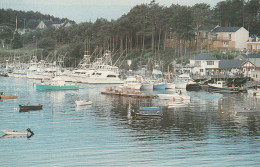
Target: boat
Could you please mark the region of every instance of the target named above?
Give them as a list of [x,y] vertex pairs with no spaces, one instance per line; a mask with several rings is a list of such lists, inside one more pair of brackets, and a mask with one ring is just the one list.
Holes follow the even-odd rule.
[[1,100],[10,99],[16,99],[19,97],[16,95],[4,95],[4,93],[2,92],[0,92],[0,98]]
[[176,92],[175,92],[172,94],[157,94],[158,98],[164,100],[172,100],[177,101],[175,100],[179,101],[177,100],[182,101],[190,101],[191,97],[186,93],[183,92],[186,92],[178,89],[177,88]]
[[22,105],[23,104],[19,105],[20,110],[18,111],[23,112],[33,110],[42,110],[42,105],[40,104],[28,104]]
[[141,80],[138,80],[138,76],[131,76],[126,79],[124,81],[123,87],[126,88],[134,89],[136,90],[140,90],[142,85],[141,82]]
[[91,101],[83,100],[76,100],[75,102],[77,106],[90,105],[93,103]]
[[39,84],[35,84],[36,88],[36,89],[43,90],[75,90],[79,89],[79,86],[77,84],[71,83],[67,83],[64,81],[58,81],[50,80],[46,80]]
[[162,71],[155,69],[153,69],[152,74],[153,78],[152,83],[153,81],[153,89],[165,90],[166,86],[166,84],[164,80]]
[[6,135],[13,135],[26,136],[30,136],[34,134],[32,130],[31,132],[31,130],[29,127],[26,131],[22,131],[12,130],[2,130],[2,132]]
[[153,85],[153,89],[165,90],[164,89],[166,88],[166,84],[162,82],[155,82]]
[[168,108],[172,108],[185,107],[189,104],[188,103],[180,102],[170,102],[166,104]]
[[[149,113],[145,112],[135,112],[133,109],[132,114],[132,116],[136,119],[157,119],[162,118],[163,114],[160,112],[153,112],[151,113],[147,112]],[[148,111],[147,109],[146,111]]]
[[84,83],[93,84],[121,84],[124,82],[119,78],[119,74],[118,74],[115,72],[111,70],[95,70],[89,77],[85,78],[85,79]]
[[210,90],[216,92],[228,92],[226,93],[238,92],[240,91],[238,87],[233,87],[235,86],[229,87],[227,86],[225,81],[218,81],[215,83],[208,83],[209,89]]
[[171,82],[167,82],[166,85],[165,89],[175,89],[175,83]]
[[140,112],[161,112],[162,111],[162,107],[141,107],[139,108]]

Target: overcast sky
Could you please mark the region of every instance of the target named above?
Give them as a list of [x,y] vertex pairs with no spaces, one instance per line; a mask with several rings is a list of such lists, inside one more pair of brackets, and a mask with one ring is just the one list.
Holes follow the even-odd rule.
[[[133,6],[144,3],[148,4],[152,1],[150,0],[0,0],[0,8],[6,9],[10,8],[14,10],[31,11],[38,11],[44,14],[49,14],[61,18],[67,18],[75,21],[78,23],[88,21],[94,21],[98,18],[105,18],[109,20],[113,19],[117,19],[124,14],[127,14]],[[169,6],[172,4],[176,4],[192,6],[197,3],[206,3],[213,7],[219,2],[224,0],[156,0],[156,3],[159,3],[160,5]]]

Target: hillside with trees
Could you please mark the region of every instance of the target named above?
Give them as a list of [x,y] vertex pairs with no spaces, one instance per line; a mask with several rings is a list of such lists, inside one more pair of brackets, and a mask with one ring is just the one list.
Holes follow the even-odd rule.
[[[193,54],[198,52],[196,45],[196,34],[201,26],[211,24],[223,26],[241,26],[247,29],[251,35],[260,35],[260,4],[259,0],[227,0],[218,3],[214,8],[205,3],[196,4],[193,6],[172,5],[168,7],[160,5],[153,0],[148,4],[143,4],[135,6],[126,14],[115,20],[110,21],[102,18],[97,19],[95,22],[87,22],[57,29],[53,28],[42,30],[36,30],[32,32],[21,35],[23,46],[32,46],[31,49],[37,48],[37,56],[43,58],[52,55],[62,54],[65,55],[65,62],[66,66],[75,66],[83,56],[86,45],[90,52],[94,56],[101,54],[106,50],[110,50],[115,54],[113,58],[115,61],[120,57],[122,61],[128,59],[132,59],[134,67],[156,61],[162,63],[166,66],[174,60],[180,63],[186,61]],[[59,19],[52,16],[46,15],[42,15],[38,12],[29,14],[28,12],[15,11],[2,9],[1,12],[0,24],[15,25],[15,18],[18,14],[20,20],[28,19],[26,27],[33,27],[33,20],[52,19]],[[0,32],[0,40],[7,39],[6,36],[10,35],[10,30]],[[174,47],[170,48],[167,45],[167,39],[175,40]],[[20,27],[25,26],[20,22]],[[217,57],[220,52],[215,52]]]

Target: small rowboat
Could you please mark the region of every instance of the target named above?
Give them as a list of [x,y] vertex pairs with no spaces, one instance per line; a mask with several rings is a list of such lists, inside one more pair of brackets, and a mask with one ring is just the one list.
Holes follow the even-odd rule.
[[25,105],[19,105],[20,109],[20,112],[34,110],[41,110],[42,109],[42,105],[40,104],[27,104]]
[[19,97],[16,95],[0,95],[0,99],[2,100],[9,99],[17,99]]
[[6,135],[16,135],[19,136],[17,135],[22,136],[27,136],[29,132],[30,136],[34,134],[30,129],[29,127],[26,131],[22,131],[12,130],[2,130],[2,132]]
[[78,106],[87,105],[91,105],[93,103],[91,101],[81,100],[77,100],[79,101],[75,101],[76,105]]

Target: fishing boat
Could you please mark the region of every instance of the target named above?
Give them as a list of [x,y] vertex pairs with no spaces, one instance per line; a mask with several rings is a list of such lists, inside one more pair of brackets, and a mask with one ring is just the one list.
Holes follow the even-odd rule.
[[100,70],[100,69],[95,71],[88,77],[86,77],[83,83],[94,84],[121,84],[124,82],[119,78],[119,74],[118,74],[115,72],[111,70]]
[[71,83],[66,83],[65,81],[61,81],[47,80],[48,81],[43,81],[43,82],[39,84],[34,84],[36,85],[36,89],[43,90],[75,90],[79,89],[79,86],[77,84]]
[[90,105],[93,103],[91,101],[83,100],[76,100],[75,102],[77,106]]
[[32,110],[41,110],[42,109],[42,105],[40,104],[28,104],[22,105],[23,104],[19,105],[20,111],[20,112],[24,112]]
[[30,136],[34,134],[29,127],[26,131],[22,131],[12,130],[2,130],[2,132],[6,135],[14,135],[25,136],[29,135]]
[[237,87],[229,87],[227,86],[225,81],[218,81],[215,83],[208,83],[209,89],[210,90],[214,91],[215,92],[229,92],[227,93],[235,92],[239,92],[239,88]]
[[138,76],[134,77],[136,76],[131,76],[126,79],[124,81],[123,87],[126,88],[134,89],[136,90],[140,90],[142,85],[140,80],[137,79]]

